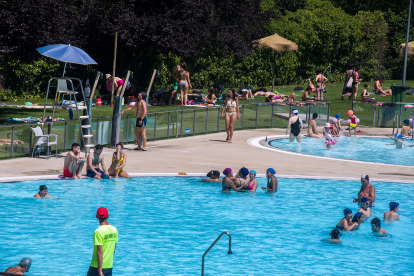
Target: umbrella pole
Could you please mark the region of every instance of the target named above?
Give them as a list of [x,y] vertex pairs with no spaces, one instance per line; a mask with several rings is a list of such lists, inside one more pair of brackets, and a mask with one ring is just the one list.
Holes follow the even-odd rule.
[[68,63],[65,62],[64,70],[62,78],[63,76],[64,78],[66,68],[66,64]]
[[404,52],[404,57],[403,74],[402,85],[405,85],[406,77],[407,56],[408,50],[409,31],[410,23],[411,8],[412,4],[412,0],[410,0],[409,5],[408,15],[407,24],[406,40]]
[[272,92],[274,92],[274,89],[275,75],[276,59],[275,61],[276,57],[276,55],[274,51],[272,68],[273,70],[271,71],[273,71],[272,86]]

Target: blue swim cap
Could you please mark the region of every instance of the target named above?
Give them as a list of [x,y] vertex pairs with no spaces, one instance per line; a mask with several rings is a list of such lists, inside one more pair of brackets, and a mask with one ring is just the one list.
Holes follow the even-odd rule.
[[361,200],[361,204],[362,203],[369,201],[369,199],[365,197],[364,196]]
[[352,214],[352,210],[348,208],[345,208],[347,209],[343,209],[345,210],[343,211],[345,216],[348,214]]
[[358,217],[357,218],[362,216],[364,214],[361,212],[357,212],[354,216],[354,217]]
[[404,124],[409,125],[409,119],[408,121],[407,119],[403,121]]
[[292,112],[293,114],[298,115],[298,110],[297,109],[293,109]]
[[254,174],[256,177],[256,173],[257,174],[255,170],[251,170],[250,172]]
[[341,116],[338,112],[335,116],[335,118],[339,119],[340,117],[341,119]]
[[390,211],[394,210],[396,208],[399,206],[399,203],[395,202],[390,202],[389,207],[390,205]]
[[268,167],[267,172],[273,173],[271,174],[276,174],[275,170],[273,168],[269,168]]
[[395,136],[396,138],[400,139],[401,138],[401,134],[400,133],[396,133]]
[[243,168],[239,171],[244,175],[242,176],[248,176],[249,174],[249,170],[247,168]]

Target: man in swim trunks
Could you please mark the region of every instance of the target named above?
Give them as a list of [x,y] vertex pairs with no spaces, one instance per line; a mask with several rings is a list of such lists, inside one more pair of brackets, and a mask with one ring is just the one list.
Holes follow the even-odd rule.
[[267,182],[267,187],[261,187],[261,189],[266,190],[271,192],[275,192],[277,191],[278,183],[277,179],[275,176],[276,173],[274,169],[272,168],[268,168],[266,172]]
[[52,198],[52,196],[48,194],[46,193],[48,193],[48,189],[47,189],[46,185],[40,185],[39,190],[39,192],[33,196],[36,198],[46,198],[44,197]]
[[14,267],[9,267],[3,272],[16,275],[25,275],[24,272],[28,272],[31,266],[31,262],[32,262],[31,258],[23,258],[20,262],[18,266]]
[[399,207],[399,203],[395,202],[390,202],[389,207],[390,207],[390,211],[388,211],[384,212],[383,217],[384,220],[399,220],[399,213],[398,215]]
[[[87,159],[87,176],[91,178],[95,178],[100,180],[103,179],[111,179],[104,163],[104,159],[102,155],[101,155],[103,150],[103,146],[98,144],[99,145],[95,145],[94,151],[93,153],[89,153]],[[100,165],[102,166],[102,170],[100,169]]]
[[380,95],[392,96],[392,90],[390,89],[384,91],[382,88],[382,85],[385,79],[382,76],[380,79],[375,82],[374,87],[374,92]]
[[81,152],[80,147],[80,145],[76,143],[72,143],[72,151],[68,152],[65,158],[64,163],[63,174],[65,178],[82,179],[80,175],[86,161],[86,158],[81,157],[80,152]]
[[88,271],[87,276],[112,276],[113,262],[113,258],[118,240],[118,232],[116,228],[108,223],[107,220],[109,216],[108,211],[105,207],[100,207],[97,211],[96,218],[99,218],[100,227],[94,231],[94,249],[91,263]]
[[[135,132],[137,140],[137,148],[134,150],[143,151],[147,151],[146,146],[146,132],[145,128],[147,123],[147,107],[145,99],[146,99],[146,94],[145,92],[142,92],[138,93],[138,101],[132,106],[126,109],[121,112],[122,117],[124,113],[134,109],[136,109],[136,128]],[[141,145],[141,139],[142,141],[142,148]]]
[[371,203],[371,206],[374,206],[375,196],[375,187],[370,184],[369,181],[369,176],[364,174],[364,175],[361,176],[361,188],[358,194],[358,198],[354,198],[353,201],[355,203],[361,203],[362,198],[364,197],[368,199]]

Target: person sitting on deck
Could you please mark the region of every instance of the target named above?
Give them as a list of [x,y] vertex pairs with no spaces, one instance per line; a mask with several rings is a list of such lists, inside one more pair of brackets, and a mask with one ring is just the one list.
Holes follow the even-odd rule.
[[376,81],[374,87],[374,91],[375,93],[380,95],[391,96],[392,94],[392,90],[390,89],[384,91],[382,87],[382,85],[385,79],[382,76],[380,79]]
[[120,141],[116,146],[116,150],[113,154],[112,161],[112,163],[108,170],[108,172],[110,176],[114,176],[116,178],[121,177],[129,179],[130,178],[128,174],[123,168],[125,167],[127,160],[127,155],[123,150],[123,145]]
[[[95,178],[100,180],[103,179],[111,179],[105,166],[103,155],[102,157],[103,146],[98,144],[99,145],[95,145],[94,152],[90,152],[88,155],[87,160],[87,176],[91,178]],[[100,169],[100,165],[102,166],[102,170]]]
[[71,147],[73,149],[69,152],[68,152],[65,158],[64,163],[63,175],[65,178],[82,179],[80,175],[83,168],[85,164],[86,160],[85,158],[81,157],[80,152],[80,145],[76,143],[73,143]]

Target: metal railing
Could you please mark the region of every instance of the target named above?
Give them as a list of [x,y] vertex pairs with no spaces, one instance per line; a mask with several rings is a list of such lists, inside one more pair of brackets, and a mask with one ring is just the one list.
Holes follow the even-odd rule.
[[218,241],[223,235],[227,234],[229,238],[229,249],[228,254],[232,254],[231,245],[231,236],[229,232],[224,232],[220,234],[220,235],[214,242],[207,250],[203,255],[202,260],[202,268],[201,275],[203,276],[204,274],[204,259],[207,254]]
[[[198,107],[192,108],[167,110],[154,112],[148,112],[146,129],[147,141],[153,141],[161,139],[168,139],[213,133],[225,132],[225,123],[221,116],[223,106],[204,108]],[[306,123],[311,119],[313,113],[318,113],[317,124],[322,125],[329,121],[330,101],[316,101],[314,102],[249,103],[240,104],[240,120],[236,120],[234,130],[265,128],[283,128],[287,126],[287,121],[293,108],[297,109]],[[35,126],[43,123],[26,123],[0,126],[0,139],[7,139],[7,143],[0,143],[0,159],[28,156],[32,155],[34,150],[46,150],[41,148],[33,149],[32,145],[34,138],[29,126]],[[44,132],[48,134],[58,134],[58,151],[64,151],[70,149],[71,144],[82,140],[79,130],[78,119],[63,121],[53,122],[45,122]],[[94,135],[95,144],[110,145],[110,139],[112,123],[112,116],[91,117],[91,128]],[[126,144],[136,141],[135,132],[135,114],[125,114],[120,124],[120,141]]]

